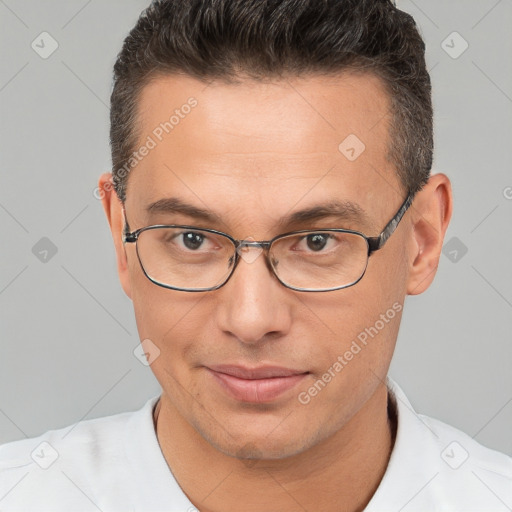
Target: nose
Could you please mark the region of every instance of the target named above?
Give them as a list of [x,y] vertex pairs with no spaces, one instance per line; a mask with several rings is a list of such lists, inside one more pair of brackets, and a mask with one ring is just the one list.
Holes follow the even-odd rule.
[[244,245],[239,251],[239,261],[230,279],[223,287],[216,291],[219,295],[216,311],[218,327],[223,331],[229,333],[241,342],[248,345],[257,343],[270,338],[274,339],[287,333],[291,325],[291,301],[288,293],[295,293],[281,285],[273,273],[261,247]]

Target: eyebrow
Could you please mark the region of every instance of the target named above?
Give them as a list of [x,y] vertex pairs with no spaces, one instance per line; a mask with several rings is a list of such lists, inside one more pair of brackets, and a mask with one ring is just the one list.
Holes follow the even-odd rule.
[[[334,218],[342,222],[355,222],[373,229],[373,223],[364,209],[356,203],[351,201],[342,201],[334,200],[322,205],[318,205],[293,212],[281,218],[277,223],[280,229],[296,225],[330,218]],[[146,207],[146,211],[150,214],[164,213],[169,214],[179,214],[203,221],[214,223],[224,223],[220,216],[209,210],[203,209],[187,203],[176,197],[170,197],[157,200]]]

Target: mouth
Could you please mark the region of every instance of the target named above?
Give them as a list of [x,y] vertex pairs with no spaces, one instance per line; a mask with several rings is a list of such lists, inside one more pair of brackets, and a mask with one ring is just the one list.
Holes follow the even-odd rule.
[[215,366],[205,367],[223,392],[239,401],[255,403],[263,403],[270,402],[276,399],[299,384],[310,373],[299,370],[276,366],[263,366],[255,368],[249,368],[238,365],[217,365]]

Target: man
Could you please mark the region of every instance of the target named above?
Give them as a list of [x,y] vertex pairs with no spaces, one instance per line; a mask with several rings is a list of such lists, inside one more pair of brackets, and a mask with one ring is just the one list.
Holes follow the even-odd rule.
[[512,458],[484,447],[453,427],[415,413],[401,389],[387,377],[406,297],[424,292],[433,281],[452,208],[451,184],[445,174],[430,175],[433,148],[430,80],[424,62],[424,44],[411,17],[384,0],[167,0],[153,3],[130,33],[117,60],[111,103],[111,136],[113,172],[99,178],[103,204],[113,236],[121,285],[133,302],[140,340],[162,391],[137,412],[80,422],[72,428],[51,431],[39,437],[7,444],[0,448],[0,510],[266,511],[499,511],[512,509]]

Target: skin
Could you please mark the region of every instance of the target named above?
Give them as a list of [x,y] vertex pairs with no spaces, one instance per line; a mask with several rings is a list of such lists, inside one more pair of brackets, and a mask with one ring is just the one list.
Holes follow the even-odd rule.
[[[393,421],[388,417],[386,377],[397,337],[401,315],[397,314],[306,406],[298,402],[298,394],[314,384],[361,333],[396,303],[403,304],[406,296],[424,292],[434,278],[452,209],[451,185],[445,174],[433,174],[383,249],[372,254],[364,279],[350,288],[322,293],[306,293],[287,289],[270,273],[262,254],[251,263],[242,260],[226,285],[216,291],[191,293],[166,289],[151,283],[142,273],[133,244],[122,245],[123,208],[110,184],[111,174],[103,174],[99,181],[105,210],[115,243],[118,271],[123,289],[133,302],[140,339],[150,338],[161,353],[150,366],[162,388],[157,429],[161,449],[176,479],[193,504],[203,512],[235,512],[242,502],[244,511],[352,511],[364,509],[383,477],[393,443]],[[387,156],[390,101],[379,79],[371,75],[342,74],[331,77],[310,76],[263,83],[246,80],[234,85],[217,81],[207,85],[187,76],[162,76],[145,87],[140,99],[141,145],[152,131],[192,95],[199,103],[130,173],[127,187],[126,214],[131,230],[158,223],[179,223],[222,230],[239,239],[267,240],[285,231],[278,223],[281,216],[335,199],[356,202],[367,212],[369,223],[328,219],[289,227],[285,229],[357,228],[369,236],[377,236],[407,197]],[[267,404],[251,404],[229,397],[204,367],[212,364],[277,365],[310,372],[295,388]],[[222,222],[213,224],[176,214],[146,215],[144,208],[150,203],[170,195],[219,214]],[[355,134],[367,147],[352,163],[337,148],[348,134]]]

